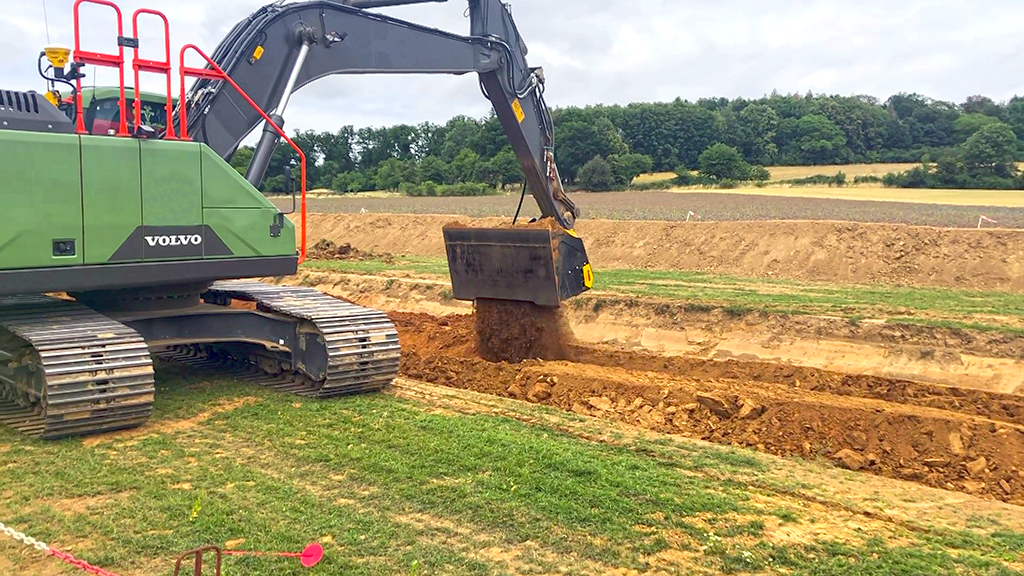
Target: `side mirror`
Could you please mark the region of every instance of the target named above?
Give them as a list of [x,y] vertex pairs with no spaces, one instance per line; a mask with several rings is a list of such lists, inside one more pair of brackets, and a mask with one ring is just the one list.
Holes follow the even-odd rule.
[[289,165],[284,168],[285,182],[286,193],[293,193],[294,189],[294,180],[291,168]]

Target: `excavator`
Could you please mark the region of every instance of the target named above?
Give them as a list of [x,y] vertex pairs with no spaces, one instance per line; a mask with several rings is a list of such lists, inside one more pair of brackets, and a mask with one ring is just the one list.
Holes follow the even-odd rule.
[[[49,88],[43,93],[0,90],[0,200],[8,217],[0,231],[0,423],[43,440],[137,427],[149,417],[154,399],[154,361],[167,360],[229,370],[272,388],[318,399],[382,390],[397,374],[401,351],[395,327],[383,313],[338,300],[306,287],[288,287],[259,280],[294,275],[306,255],[305,157],[283,129],[291,96],[305,85],[333,74],[478,74],[481,91],[491,103],[526,174],[527,186],[548,225],[478,228],[450,226],[443,230],[455,298],[468,301],[509,300],[552,308],[592,287],[593,275],[583,243],[573,230],[580,211],[563,191],[554,158],[552,121],[544,97],[544,70],[527,65],[527,49],[507,6],[499,0],[468,0],[470,35],[462,36],[391,17],[373,9],[446,0],[317,0],[264,6],[237,24],[210,55],[189,43],[172,59],[169,20],[157,10],[139,9],[129,18],[110,0],[77,0],[74,5],[74,48],[51,44],[40,53],[38,67]],[[258,191],[274,152],[283,141],[297,150],[302,201],[287,215]],[[104,52],[81,47],[82,9],[115,18],[117,33]],[[227,162],[251,133],[259,141],[244,177]],[[82,88],[90,67],[117,70],[118,87]],[[166,94],[140,93],[139,74],[156,74],[166,79]],[[163,25],[164,38],[150,43],[139,37],[139,22],[148,19]],[[171,95],[175,74],[181,84],[178,96]],[[126,74],[134,74],[134,87],[126,86]]]

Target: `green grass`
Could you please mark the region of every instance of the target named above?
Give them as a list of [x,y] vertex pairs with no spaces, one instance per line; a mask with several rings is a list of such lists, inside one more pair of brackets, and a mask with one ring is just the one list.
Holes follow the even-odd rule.
[[388,271],[404,271],[418,274],[435,275],[445,275],[449,273],[447,261],[431,258],[410,256],[398,258],[392,261],[387,262],[378,259],[360,260],[325,260],[307,261],[303,266],[310,269],[362,274],[378,274]]
[[[612,567],[644,571],[657,568],[655,555],[671,550],[688,553],[693,567],[714,572],[785,570],[794,574],[992,574],[1008,573],[1003,560],[1023,550],[1019,535],[943,532],[941,538],[899,532],[899,545],[873,540],[845,545],[811,539],[799,546],[770,545],[764,538],[765,518],[776,517],[798,524],[807,518],[797,505],[765,512],[753,504],[747,482],[722,480],[721,474],[763,475],[771,472],[754,452],[702,445],[685,450],[653,449],[642,443],[597,444],[546,427],[499,416],[440,413],[422,405],[377,394],[336,401],[304,401],[229,380],[207,381],[187,370],[161,369],[154,427],[142,434],[86,446],[79,438],[55,442],[32,441],[0,429],[0,520],[56,545],[69,546],[79,557],[126,574],[170,574],[171,559],[183,549],[245,537],[243,548],[255,550],[299,550],[311,540],[326,541],[327,558],[315,571],[306,572],[294,561],[272,558],[227,558],[228,574],[475,574],[550,573],[567,567],[571,573],[607,573]],[[189,426],[168,426],[242,396],[254,399]],[[0,542],[0,555],[17,564],[33,557]],[[512,565],[481,549],[516,554]],[[70,506],[68,499],[90,498],[93,506]]]
[[[699,272],[613,269],[596,271],[595,289],[626,295],[686,302],[697,309],[722,309],[739,315],[753,311],[843,317],[857,324],[871,317],[897,323],[1024,333],[1024,294],[1003,292],[975,291],[927,287],[907,287],[887,285],[845,285],[820,282],[733,277]],[[445,260],[421,258],[417,259],[401,259],[389,264],[378,261],[352,261],[308,262],[306,268],[349,273],[386,274],[400,271],[447,277],[448,271]]]

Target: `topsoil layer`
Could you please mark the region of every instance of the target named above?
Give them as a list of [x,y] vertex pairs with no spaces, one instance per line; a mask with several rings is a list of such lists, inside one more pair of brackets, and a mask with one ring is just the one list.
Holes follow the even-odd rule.
[[[964,289],[1024,291],[1024,230],[974,230],[840,222],[687,222],[580,220],[577,230],[584,240],[596,268],[637,268],[691,270],[749,277],[766,277],[821,281],[951,287]],[[313,214],[309,216],[310,236],[348,243],[363,251],[445,258],[442,229],[453,217],[431,215]],[[475,226],[504,226],[507,218],[463,219],[464,224]]]

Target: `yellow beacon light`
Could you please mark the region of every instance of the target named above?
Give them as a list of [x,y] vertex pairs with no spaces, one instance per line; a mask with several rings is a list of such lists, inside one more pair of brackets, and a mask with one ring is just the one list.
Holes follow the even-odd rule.
[[71,49],[67,46],[56,44],[44,47],[44,54],[54,68],[55,74],[58,78],[63,76],[63,70],[70,59]]

